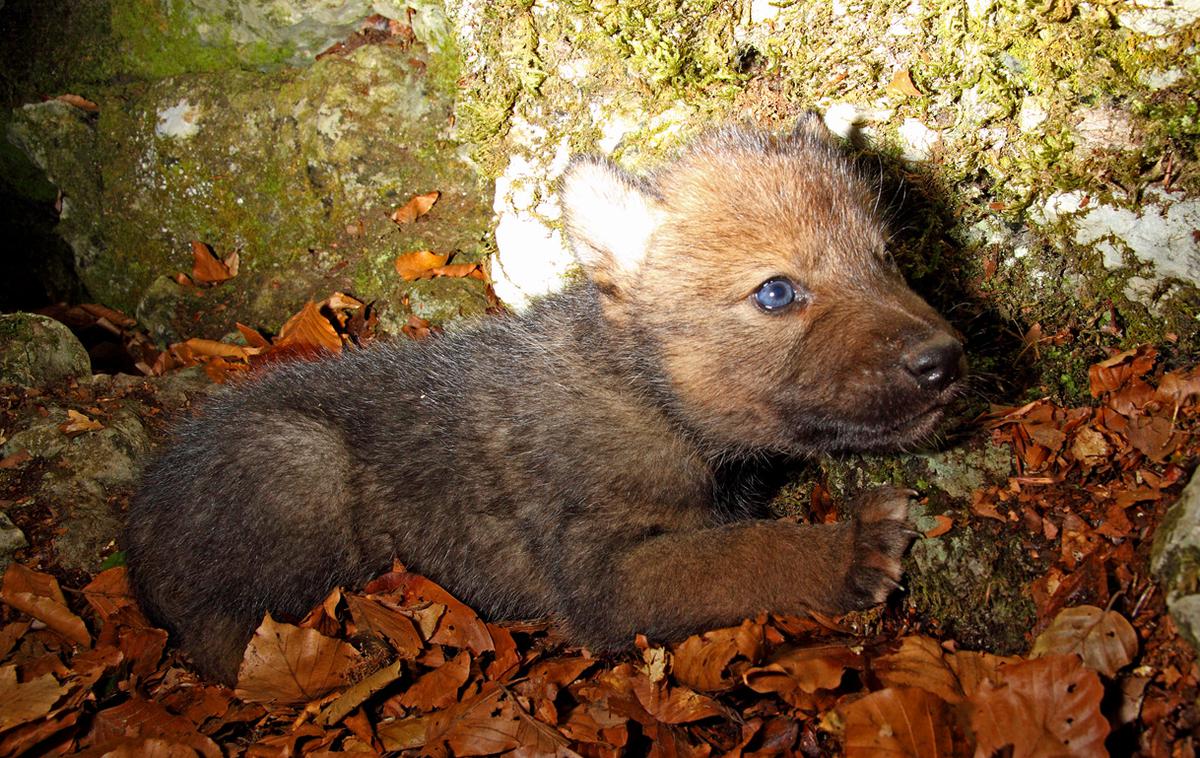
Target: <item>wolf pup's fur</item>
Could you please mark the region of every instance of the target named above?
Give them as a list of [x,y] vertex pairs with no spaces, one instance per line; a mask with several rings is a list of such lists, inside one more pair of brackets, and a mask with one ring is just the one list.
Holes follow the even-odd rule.
[[961,344],[945,321],[904,283],[888,253],[887,235],[875,211],[877,194],[837,151],[814,116],[783,137],[735,127],[708,136],[652,177],[633,178],[602,158],[575,160],[560,184],[567,234],[588,279],[540,302],[524,315],[492,319],[423,343],[391,342],[313,362],[294,362],[212,397],[149,468],[131,509],[124,539],[132,582],[149,616],[166,627],[204,675],[233,682],[244,647],[265,613],[301,616],[335,586],[363,583],[398,558],[491,618],[555,616],[572,639],[601,650],[625,646],[639,632],[664,640],[740,620],[761,611],[836,613],[877,604],[896,586],[911,531],[906,522],[909,491],[886,488],[862,496],[855,520],[827,526],[754,519],[744,503],[722,503],[730,461],[840,449],[881,450],[914,445],[934,429],[964,367]]

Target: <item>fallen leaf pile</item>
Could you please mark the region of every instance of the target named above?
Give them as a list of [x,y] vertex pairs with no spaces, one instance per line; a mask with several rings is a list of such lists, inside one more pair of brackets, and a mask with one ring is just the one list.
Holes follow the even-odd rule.
[[[854,633],[852,620],[763,616],[666,646],[640,637],[628,653],[600,658],[559,642],[550,623],[489,624],[432,581],[398,567],[363,587],[336,589],[303,619],[265,618],[247,648],[234,689],[200,681],[137,608],[118,565],[65,592],[53,574],[19,563],[9,565],[0,588],[0,755],[59,752],[95,755],[456,755],[865,756],[1100,755],[1106,752],[1180,757],[1194,753],[1196,658],[1175,633],[1145,566],[1149,540],[1200,451],[1200,370],[1165,370],[1152,348],[1115,355],[1091,369],[1094,405],[1072,409],[1044,401],[994,411],[987,420],[995,441],[1011,447],[1019,470],[1004,484],[975,492],[969,518],[995,521],[1053,559],[1032,590],[1039,616],[1025,656],[1003,656],[959,649],[953,639],[934,639],[910,608],[892,608],[873,637]],[[247,344],[262,352],[280,343],[294,326],[271,343],[246,333]],[[936,528],[942,533],[969,515],[967,509]],[[67,425],[103,421],[82,412]]]

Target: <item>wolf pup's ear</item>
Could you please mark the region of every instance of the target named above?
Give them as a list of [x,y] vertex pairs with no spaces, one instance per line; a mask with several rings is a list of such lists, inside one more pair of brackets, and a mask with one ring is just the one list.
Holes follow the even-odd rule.
[[813,141],[834,144],[836,135],[832,132],[820,114],[815,111],[809,110],[804,112],[798,117],[790,135],[794,139],[806,139]]
[[574,253],[591,278],[602,283],[614,284],[636,272],[646,257],[649,240],[661,217],[659,202],[647,185],[604,158],[588,157],[573,160],[564,173],[560,183],[560,196],[566,232]]

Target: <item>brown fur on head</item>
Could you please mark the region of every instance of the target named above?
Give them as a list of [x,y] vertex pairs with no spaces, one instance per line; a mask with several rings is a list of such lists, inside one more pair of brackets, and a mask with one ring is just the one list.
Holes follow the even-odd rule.
[[[825,449],[885,449],[916,443],[933,431],[963,372],[961,349],[951,327],[904,282],[888,251],[886,229],[876,214],[876,193],[839,152],[817,116],[805,116],[790,134],[780,136],[739,127],[714,132],[651,178],[634,178],[604,159],[587,159],[571,164],[561,184],[566,227],[577,256],[601,293],[605,318],[654,342],[652,374],[667,385],[678,418],[698,435],[723,448],[764,449],[793,453]],[[784,277],[795,286],[796,302],[768,313],[754,299],[764,281]],[[935,378],[927,367],[932,355],[940,364]]]

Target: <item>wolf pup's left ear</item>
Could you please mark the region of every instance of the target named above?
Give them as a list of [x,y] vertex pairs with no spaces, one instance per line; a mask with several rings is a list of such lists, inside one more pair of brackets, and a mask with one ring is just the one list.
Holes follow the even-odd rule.
[[564,173],[560,183],[560,196],[567,235],[574,253],[591,278],[612,284],[633,274],[639,269],[646,256],[650,237],[659,224],[662,213],[659,202],[647,185],[604,158],[588,157],[573,160]]

